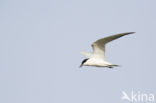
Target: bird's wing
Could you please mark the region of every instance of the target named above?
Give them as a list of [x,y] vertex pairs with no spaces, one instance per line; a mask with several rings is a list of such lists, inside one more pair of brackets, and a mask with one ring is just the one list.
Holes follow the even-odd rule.
[[86,52],[81,51],[80,53],[84,55],[88,58],[91,58],[92,57],[92,53]]
[[97,57],[104,58],[105,56],[105,44],[111,41],[126,35],[131,34],[136,32],[125,32],[127,33],[122,33],[110,36],[103,38],[98,40],[93,43],[92,42],[93,54],[94,55]]

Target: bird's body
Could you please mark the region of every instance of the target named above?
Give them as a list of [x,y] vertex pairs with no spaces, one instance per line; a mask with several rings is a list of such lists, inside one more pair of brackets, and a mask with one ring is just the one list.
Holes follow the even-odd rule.
[[106,61],[105,58],[105,45],[109,42],[116,39],[126,35],[134,33],[135,32],[126,32],[128,33],[123,33],[110,36],[103,38],[98,40],[93,43],[92,42],[93,53],[83,52],[80,53],[83,54],[88,57],[87,59],[83,60],[80,66],[80,67],[83,66],[90,66],[103,67],[107,67],[112,68],[116,66],[119,66],[114,64],[113,64]]
[[87,60],[84,64],[86,66],[95,66],[100,67],[100,66],[104,67],[107,66],[105,67],[112,65],[112,64],[107,62],[103,59],[99,58],[91,58]]

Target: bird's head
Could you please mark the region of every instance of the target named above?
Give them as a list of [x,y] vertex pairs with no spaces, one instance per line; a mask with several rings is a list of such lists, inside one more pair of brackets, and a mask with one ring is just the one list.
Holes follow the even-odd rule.
[[86,61],[90,58],[86,58],[88,59],[84,59],[81,63],[80,67],[82,67],[85,62],[88,62]]

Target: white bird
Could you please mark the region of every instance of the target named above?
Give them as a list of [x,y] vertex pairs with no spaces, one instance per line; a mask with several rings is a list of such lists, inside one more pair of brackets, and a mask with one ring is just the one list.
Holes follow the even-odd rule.
[[108,63],[110,62],[105,61],[105,45],[111,41],[126,35],[136,33],[134,32],[125,32],[127,33],[122,33],[106,37],[98,40],[92,43],[92,45],[91,45],[93,49],[93,53],[83,52],[79,52],[82,54],[86,56],[87,58],[88,59],[84,59],[81,64],[80,67],[85,66],[92,66],[101,67],[105,67],[112,68],[117,66],[119,65]]

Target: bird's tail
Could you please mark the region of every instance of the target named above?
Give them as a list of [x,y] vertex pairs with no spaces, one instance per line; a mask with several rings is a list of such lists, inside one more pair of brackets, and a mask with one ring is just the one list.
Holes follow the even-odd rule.
[[109,65],[108,68],[121,67],[119,65],[113,64],[111,65]]
[[119,67],[120,67],[120,65],[113,64],[110,66]]

